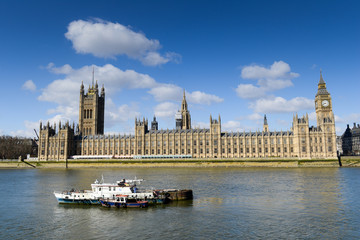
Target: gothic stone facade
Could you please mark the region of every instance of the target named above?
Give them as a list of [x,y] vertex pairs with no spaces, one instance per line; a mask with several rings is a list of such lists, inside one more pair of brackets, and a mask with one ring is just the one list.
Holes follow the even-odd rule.
[[64,124],[59,123],[57,131],[55,124],[51,127],[49,123],[44,127],[40,122],[39,161],[56,160],[64,160],[72,155],[95,156],[100,157],[104,155],[119,156],[151,155],[161,157],[172,155],[190,155],[194,158],[270,158],[268,157],[311,159],[324,158],[336,158],[336,145],[335,122],[330,95],[326,88],[326,84],[320,74],[317,93],[315,97],[315,106],[317,121],[317,127],[309,126],[309,119],[307,115],[300,117],[296,114],[293,118],[293,124],[291,129],[287,131],[270,131],[265,115],[263,131],[247,132],[221,132],[221,117],[215,118],[210,117],[210,129],[191,129],[191,119],[184,92],[181,108],[175,117],[175,130],[159,130],[155,116],[149,128],[147,119],[135,119],[135,135],[104,135],[104,111],[105,91],[103,87],[99,96],[97,84],[90,87],[86,95],[82,84],[80,90],[79,125],[75,128],[74,123],[72,127],[68,122]]
[[360,124],[358,124],[354,123],[353,128],[350,128],[348,124],[347,127],[347,128],[341,137],[342,149],[343,155],[360,155]]

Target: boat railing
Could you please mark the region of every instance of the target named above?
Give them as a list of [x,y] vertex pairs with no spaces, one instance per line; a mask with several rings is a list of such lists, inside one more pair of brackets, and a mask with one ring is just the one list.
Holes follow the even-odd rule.
[[58,191],[54,191],[54,194],[66,194],[70,195],[72,193],[92,193],[92,190],[76,190],[72,189],[70,190]]
[[140,188],[142,189],[136,188],[136,193],[151,193],[154,191],[147,189]]

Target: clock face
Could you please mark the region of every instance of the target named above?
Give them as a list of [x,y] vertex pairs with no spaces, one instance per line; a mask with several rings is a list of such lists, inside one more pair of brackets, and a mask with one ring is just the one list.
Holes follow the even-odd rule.
[[329,102],[327,100],[323,100],[322,102],[322,106],[326,107],[329,106]]

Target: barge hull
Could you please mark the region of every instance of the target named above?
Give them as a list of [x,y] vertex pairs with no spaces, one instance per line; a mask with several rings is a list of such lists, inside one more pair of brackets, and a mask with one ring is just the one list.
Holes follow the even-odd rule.
[[83,199],[68,199],[58,198],[57,200],[59,204],[79,204],[94,205],[98,205],[101,203],[97,200]]

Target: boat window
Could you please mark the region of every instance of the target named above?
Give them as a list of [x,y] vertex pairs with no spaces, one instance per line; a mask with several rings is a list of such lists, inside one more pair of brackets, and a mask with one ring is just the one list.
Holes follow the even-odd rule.
[[109,187],[109,191],[111,191],[111,187]]
[[99,188],[99,191],[101,191],[101,188]]

